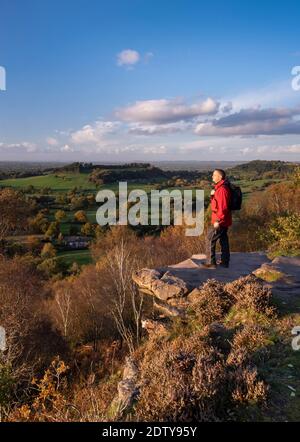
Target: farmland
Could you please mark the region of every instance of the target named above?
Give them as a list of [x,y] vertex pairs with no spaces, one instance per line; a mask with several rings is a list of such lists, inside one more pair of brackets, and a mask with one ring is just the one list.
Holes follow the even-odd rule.
[[[70,246],[65,249],[57,239],[60,234],[60,239],[72,235],[85,235],[91,241],[101,233],[101,229],[97,231],[96,212],[99,206],[95,200],[96,195],[99,190],[110,189],[118,196],[119,188],[119,182],[126,181],[128,192],[135,189],[144,190],[150,198],[151,190],[178,190],[192,189],[194,198],[196,189],[204,189],[206,205],[208,205],[211,186],[210,180],[211,172],[206,170],[162,170],[147,164],[136,163],[119,167],[106,165],[99,169],[91,164],[76,163],[51,170],[44,169],[41,175],[35,175],[36,170],[29,169],[32,176],[19,177],[20,173],[27,174],[26,169],[16,168],[15,172],[11,169],[11,177],[0,181],[0,188],[10,188],[23,193],[29,201],[34,202],[36,215],[41,217],[45,226],[35,228],[30,234],[40,238],[45,235],[46,241],[51,241],[57,249],[56,259],[63,260],[68,267],[74,262],[80,265],[88,264],[91,260],[90,250],[70,250]],[[272,175],[272,164],[262,164],[255,162],[251,167],[251,162],[240,166],[232,165],[231,173],[235,184],[241,185],[245,201],[255,192],[261,192],[272,184],[286,179],[286,175],[280,175],[282,169],[287,174],[287,167],[277,163]],[[13,243],[18,242],[24,246],[28,243],[26,236],[16,235]],[[137,232],[149,234],[158,232],[157,228],[150,230],[137,225]],[[57,211],[63,213],[58,222]],[[83,212],[81,221],[78,218],[78,212]],[[151,208],[149,203],[148,215],[150,215]],[[262,173],[258,174],[261,167]]]

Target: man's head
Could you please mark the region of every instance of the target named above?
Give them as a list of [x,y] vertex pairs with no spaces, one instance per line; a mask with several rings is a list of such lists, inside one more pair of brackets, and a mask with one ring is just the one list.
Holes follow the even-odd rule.
[[222,180],[225,179],[226,175],[225,171],[221,169],[215,169],[213,172],[212,179],[215,184],[216,184]]

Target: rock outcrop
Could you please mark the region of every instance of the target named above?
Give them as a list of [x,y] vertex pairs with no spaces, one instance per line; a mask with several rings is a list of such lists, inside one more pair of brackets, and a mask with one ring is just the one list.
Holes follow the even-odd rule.
[[112,414],[114,418],[118,417],[121,418],[131,407],[139,392],[139,388],[137,384],[138,372],[138,368],[135,362],[131,356],[126,357],[122,380],[118,384],[118,394],[114,399],[111,405]]
[[270,263],[264,263],[257,269],[253,273],[258,277],[262,278],[271,289],[274,296],[281,300],[286,301],[295,296],[300,297],[300,257],[294,257],[280,256],[275,258]]
[[187,284],[181,279],[177,277],[168,271],[163,271],[148,269],[143,269],[133,274],[133,279],[141,289],[151,294],[154,294],[158,299],[166,301],[171,298],[183,297],[188,293],[189,289]]
[[154,306],[163,316],[177,316],[184,317],[186,308],[197,294],[197,290],[209,279],[213,279],[225,283],[231,282],[241,277],[246,276],[251,274],[265,281],[268,286],[275,292],[282,296],[286,294],[300,294],[300,258],[288,257],[280,257],[270,260],[264,252],[252,252],[248,253],[232,252],[231,257],[230,268],[217,267],[216,269],[207,269],[203,265],[206,259],[206,255],[194,255],[190,258],[180,263],[157,269],[142,269],[133,274],[133,279],[141,291],[154,297]]
[[[228,312],[234,310],[239,325],[244,312],[253,311],[271,320],[274,311],[270,301],[271,295],[277,294],[280,299],[288,301],[293,296],[300,296],[300,258],[280,257],[270,260],[263,251],[251,253],[232,253],[230,267],[226,268],[206,269],[202,264],[205,260],[205,255],[194,255],[189,259],[174,265],[156,269],[143,269],[134,273],[133,278],[139,289],[152,297],[154,307],[160,313],[149,319],[144,317],[141,322],[143,329],[147,332],[151,349],[156,348],[156,363],[159,371],[162,359],[158,356],[166,351],[170,337],[178,324],[189,327],[197,317],[197,329],[206,334],[220,352],[232,352],[228,363],[242,364],[249,357],[248,350],[233,340],[223,319]],[[111,410],[115,420],[122,419],[126,414],[130,415],[143,399],[144,390],[151,382],[147,369],[157,370],[152,364],[151,356],[145,371],[145,365],[139,360],[139,356],[135,355],[136,361],[129,356],[126,361],[122,379],[118,384],[118,393],[111,405]],[[184,367],[194,361],[196,355],[182,352],[179,345],[177,356],[173,363],[180,364]],[[234,336],[244,336],[256,330],[258,338],[264,339],[260,327],[247,329],[247,319],[244,328]],[[205,366],[201,366],[203,371],[215,369],[210,359]],[[255,380],[255,385],[264,393],[262,381]],[[174,315],[185,320],[173,320]],[[192,310],[194,314],[190,316],[186,313]],[[148,398],[152,406],[152,395]],[[233,352],[234,345],[238,348]],[[237,382],[242,382],[238,376]],[[195,342],[199,342],[198,335]],[[249,374],[253,376],[253,371]]]

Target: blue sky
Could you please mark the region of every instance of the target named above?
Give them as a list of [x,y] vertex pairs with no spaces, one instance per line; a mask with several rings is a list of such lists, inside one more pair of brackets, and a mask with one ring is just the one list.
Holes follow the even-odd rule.
[[0,0],[0,65],[6,69],[6,91],[0,91],[0,159],[19,160],[109,161],[150,160],[207,160],[211,159],[246,160],[255,158],[300,160],[300,91],[292,88],[292,67],[300,65],[300,5],[298,1],[219,1],[210,2],[197,0],[109,0]]

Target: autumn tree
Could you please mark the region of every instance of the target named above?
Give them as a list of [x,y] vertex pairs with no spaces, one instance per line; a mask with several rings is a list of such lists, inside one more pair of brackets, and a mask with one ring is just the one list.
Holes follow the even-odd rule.
[[65,211],[61,210],[57,210],[55,214],[55,220],[58,222],[62,222],[65,218],[66,220],[66,215]]
[[29,224],[32,231],[40,233],[45,233],[47,230],[49,226],[49,222],[44,212],[45,211],[40,211],[37,215],[29,220]]
[[[29,384],[33,376],[37,374],[44,364],[48,364],[54,354],[63,353],[66,348],[60,335],[54,331],[48,316],[43,307],[44,300],[48,297],[43,284],[43,281],[34,264],[26,259],[18,257],[12,259],[0,258],[0,323],[6,332],[6,352],[0,352],[0,367],[5,367],[13,382],[11,386],[13,394],[17,393],[18,388],[22,387],[21,395]],[[2,386],[0,382],[0,396]]]
[[45,231],[45,236],[49,238],[53,237],[57,237],[59,234],[59,223],[57,222],[51,222],[46,232]]
[[85,223],[87,222],[87,218],[86,213],[82,210],[77,211],[74,215],[74,219],[79,222],[81,223]]
[[44,258],[52,258],[56,256],[56,250],[54,246],[50,243],[45,243],[42,249],[41,253],[41,257]]
[[22,194],[12,189],[6,188],[0,191],[0,241],[4,239],[8,234],[14,233],[17,231],[25,231],[28,227],[28,219],[31,209],[30,205],[26,200]]
[[84,224],[81,228],[81,233],[84,235],[89,236],[93,236],[94,234],[94,228],[92,224],[88,222]]

